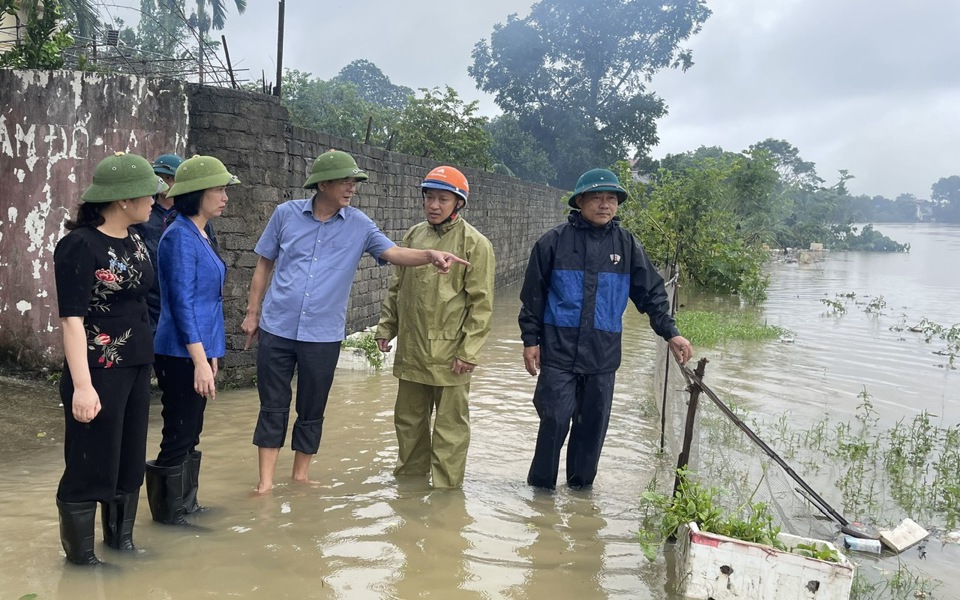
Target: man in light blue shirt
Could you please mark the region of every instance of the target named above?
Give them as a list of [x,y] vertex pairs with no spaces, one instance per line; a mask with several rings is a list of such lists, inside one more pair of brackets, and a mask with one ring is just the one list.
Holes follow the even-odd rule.
[[408,267],[432,264],[444,274],[456,263],[469,264],[449,252],[398,247],[361,211],[349,205],[359,182],[369,179],[348,153],[332,150],[318,156],[303,187],[316,190],[313,198],[288,201],[277,207],[256,246],[259,257],[250,286],[248,304],[242,328],[247,337],[245,348],[258,336],[257,382],[261,406],[253,441],[259,448],[259,482],[256,490],[261,493],[271,489],[279,453],[285,442],[291,399],[293,372],[298,369],[296,415],[291,442],[295,455],[292,476],[295,481],[307,481],[309,464],[319,448],[324,412],[345,332],[346,311],[353,279],[364,252],[374,257],[380,263]]

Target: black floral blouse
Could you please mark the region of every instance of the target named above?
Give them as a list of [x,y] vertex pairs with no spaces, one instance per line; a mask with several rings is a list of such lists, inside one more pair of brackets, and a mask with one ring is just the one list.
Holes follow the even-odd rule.
[[148,319],[146,298],[154,278],[154,271],[141,236],[131,228],[127,238],[120,239],[111,237],[92,227],[84,226],[70,232],[57,244],[54,254],[55,274],[60,318],[78,316],[84,319],[90,368],[108,368],[138,366],[152,363],[154,359],[152,331]]

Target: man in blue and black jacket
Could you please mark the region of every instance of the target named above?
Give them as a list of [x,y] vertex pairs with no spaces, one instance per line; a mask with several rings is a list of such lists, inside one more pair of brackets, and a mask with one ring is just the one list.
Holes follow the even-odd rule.
[[533,247],[521,293],[522,305],[519,318],[526,370],[535,377],[540,371],[533,402],[540,418],[536,449],[528,477],[529,485],[551,489],[556,487],[561,450],[569,431],[570,437],[567,453],[567,483],[572,487],[590,486],[594,480],[610,416],[616,370],[620,367],[622,319],[629,298],[649,318],[652,329],[668,343],[670,350],[683,365],[692,357],[692,346],[677,330],[662,279],[633,235],[620,227],[616,212],[628,195],[613,172],[605,169],[594,169],[582,174],[568,203],[574,209],[567,222],[544,234]]

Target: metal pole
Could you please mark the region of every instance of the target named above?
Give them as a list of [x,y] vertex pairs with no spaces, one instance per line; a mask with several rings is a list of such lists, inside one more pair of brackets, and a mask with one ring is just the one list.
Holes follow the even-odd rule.
[[279,0],[278,40],[277,61],[277,66],[276,83],[273,92],[273,96],[281,97],[282,68],[283,60],[283,42],[284,26],[285,0]]
[[237,84],[235,80],[226,39],[225,35],[221,35],[226,60],[232,86],[234,89],[238,88]]

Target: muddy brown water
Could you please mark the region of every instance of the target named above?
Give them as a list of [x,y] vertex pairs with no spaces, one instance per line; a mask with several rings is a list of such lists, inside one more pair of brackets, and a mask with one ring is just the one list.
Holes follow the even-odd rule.
[[[619,371],[614,412],[595,487],[588,491],[535,492],[524,484],[538,426],[531,399],[535,382],[523,369],[516,324],[517,289],[500,291],[485,363],[475,374],[471,397],[472,440],[463,491],[431,491],[424,480],[393,478],[396,445],[391,418],[396,382],[389,373],[338,372],[328,409],[323,442],[311,469],[312,484],[294,484],[288,477],[293,458],[288,450],[281,454],[276,489],[265,497],[251,494],[257,473],[256,450],[250,442],[259,404],[254,390],[224,390],[208,406],[201,448],[205,454],[200,499],[210,510],[196,518],[197,529],[168,528],[151,522],[144,496],[134,538],[141,552],[126,556],[98,546],[98,553],[109,565],[88,570],[65,564],[59,543],[54,496],[62,465],[61,416],[55,389],[0,380],[0,558],[0,600],[36,594],[38,599],[192,598],[445,599],[674,598],[667,556],[649,564],[635,541],[640,515],[638,497],[657,467],[658,417],[651,412],[654,345],[645,318],[628,310],[624,366]],[[944,370],[920,343],[891,340],[884,321],[865,325],[856,318],[826,319],[819,298],[837,293],[884,294],[890,306],[949,325],[957,320],[953,306],[960,278],[960,228],[894,226],[882,231],[914,245],[910,255],[837,254],[817,264],[774,264],[770,299],[763,311],[768,321],[794,330],[795,344],[732,345],[698,352],[711,358],[707,377],[717,391],[735,394],[751,411],[770,421],[789,411],[800,425],[828,411],[851,418],[857,406],[856,393],[867,384],[882,417],[889,424],[926,406],[949,423],[960,422],[957,373]],[[909,551],[900,558],[943,583],[934,597],[960,599],[956,546],[928,544],[926,560]],[[879,561],[857,556],[863,569],[896,570],[896,558]],[[149,454],[156,451],[160,427],[158,404],[152,407]],[[689,298],[690,307],[716,304],[712,298]]]

